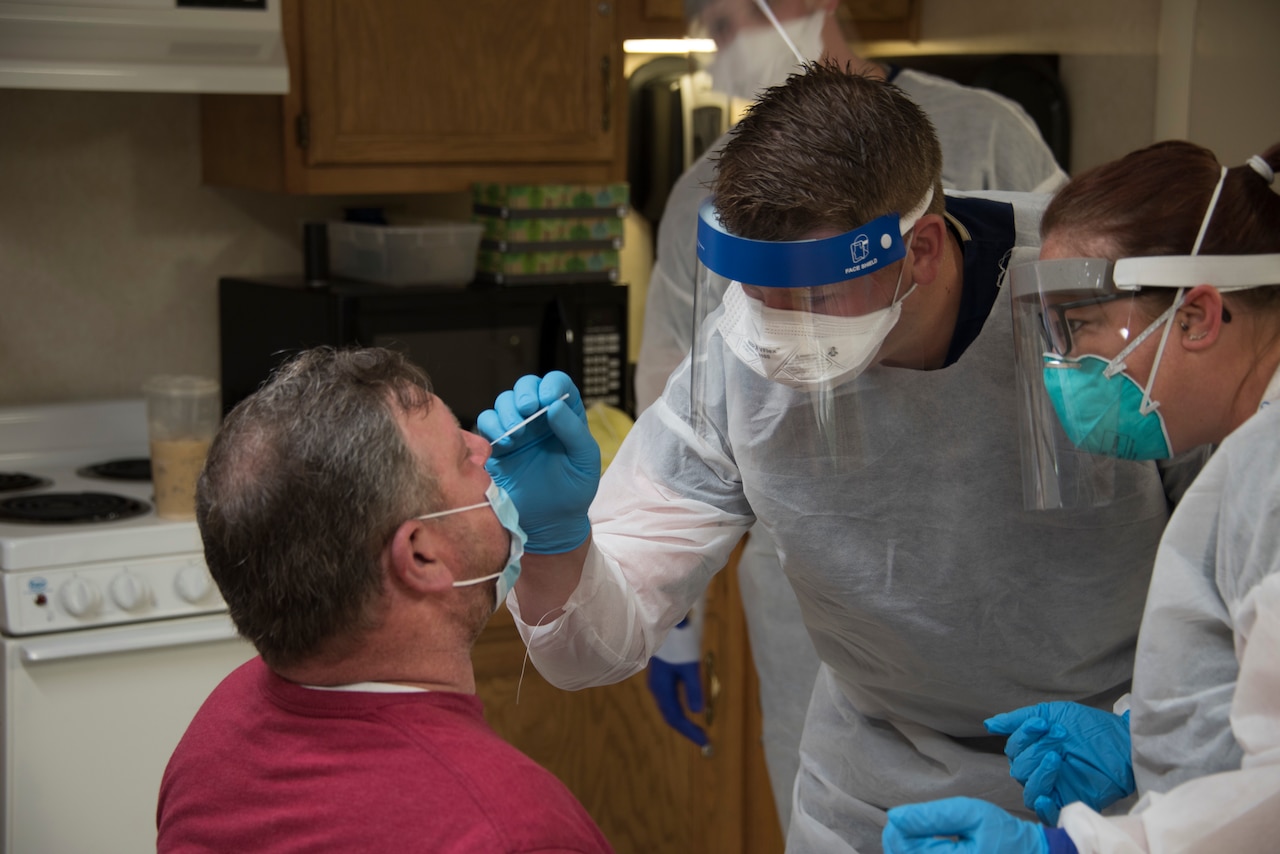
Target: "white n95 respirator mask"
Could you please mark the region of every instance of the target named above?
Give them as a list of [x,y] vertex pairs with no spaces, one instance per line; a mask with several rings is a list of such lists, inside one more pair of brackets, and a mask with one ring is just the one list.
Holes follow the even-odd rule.
[[725,292],[719,330],[727,346],[741,362],[763,377],[800,390],[820,386],[834,387],[857,377],[869,367],[901,315],[902,302],[915,286],[900,298],[895,295],[901,283],[900,277],[894,298],[888,306],[857,316],[824,315],[806,311],[772,308],[744,293],[740,283],[735,283]]
[[770,15],[771,26],[741,30],[730,43],[716,53],[707,68],[714,89],[728,95],[749,100],[758,97],[761,91],[769,87],[783,84],[791,73],[797,72],[806,61],[816,61],[822,54],[822,31],[826,12],[820,10],[808,16],[780,24]]

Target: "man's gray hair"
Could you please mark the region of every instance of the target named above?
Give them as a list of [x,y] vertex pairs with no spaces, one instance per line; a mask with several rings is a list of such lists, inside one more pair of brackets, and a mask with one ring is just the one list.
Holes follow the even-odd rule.
[[440,499],[435,479],[406,443],[397,416],[426,410],[433,400],[427,375],[401,354],[390,350],[317,348],[305,351],[281,367],[261,389],[243,401],[227,416],[212,445],[197,487],[197,517],[208,565],[238,629],[272,667],[290,667],[324,650],[329,644],[350,642],[376,623],[383,580],[378,556],[398,526],[409,518],[435,509]]

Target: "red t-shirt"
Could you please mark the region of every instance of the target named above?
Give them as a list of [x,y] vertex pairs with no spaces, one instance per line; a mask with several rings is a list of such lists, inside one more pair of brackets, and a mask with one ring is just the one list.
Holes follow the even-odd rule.
[[557,778],[499,737],[484,720],[478,696],[445,692],[383,693],[311,690],[279,678],[257,657],[234,671],[214,690],[197,713],[170,760],[161,784],[157,816],[159,852],[590,852],[611,852],[610,845],[579,802]]

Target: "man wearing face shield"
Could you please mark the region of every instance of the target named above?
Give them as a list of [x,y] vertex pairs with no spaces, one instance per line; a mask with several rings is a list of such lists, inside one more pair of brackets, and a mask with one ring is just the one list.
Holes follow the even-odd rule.
[[[714,39],[718,47],[708,67],[716,89],[750,100],[766,87],[780,84],[805,61],[826,57],[858,73],[891,81],[922,108],[937,131],[943,154],[942,186],[947,188],[1049,192],[1067,180],[1033,122],[1018,105],[998,95],[921,72],[881,65],[853,54],[836,0],[688,0],[685,8],[691,34]],[[791,589],[783,577],[775,547],[764,530],[757,529],[748,540],[737,568],[754,661],[760,680],[764,752],[783,830],[789,821],[791,792],[798,764],[799,735],[818,663]],[[644,326],[635,379],[637,406],[642,412],[659,397],[668,377],[692,346],[698,210],[714,177],[715,160],[728,134],[697,161],[675,184],[658,228],[656,262],[648,285]],[[673,631],[648,670],[651,689],[666,720],[697,744],[706,744],[706,735],[688,716],[680,694],[688,694],[690,711],[700,711],[700,606],[691,622]]]
[[[993,713],[1054,697],[1106,707],[1127,689],[1148,569],[1170,504],[1154,464],[1129,462],[1118,472],[1112,505],[1031,514],[1023,506],[1018,451],[1008,443],[1017,428],[1009,298],[1000,287],[1006,263],[1035,257],[1043,195],[943,196],[939,144],[924,113],[893,86],[829,66],[815,66],[766,93],[741,122],[719,159],[713,205],[700,219],[698,327],[693,351],[628,435],[589,506],[590,532],[580,528],[590,498],[570,508],[563,490],[543,486],[589,475],[576,460],[586,426],[550,411],[549,432],[498,442],[486,466],[522,510],[553,503],[574,535],[552,550],[530,540],[531,561],[509,601],[536,667],[553,683],[569,689],[621,680],[640,670],[753,524],[769,531],[822,663],[806,716],[787,842],[790,852],[878,851],[887,807],[947,795],[978,794],[1027,816],[1001,747],[981,723]],[[555,398],[557,385],[530,376],[502,395],[477,426],[491,438]]]
[[[967,87],[927,73],[883,65],[855,55],[850,45],[852,35],[842,30],[837,0],[688,0],[684,5],[690,33],[714,39],[718,49],[708,68],[717,91],[751,100],[769,86],[779,85],[804,62],[829,59],[852,71],[890,81],[923,109],[934,125],[943,150],[942,186],[954,189],[1050,192],[1067,180],[1036,127],[1019,105],[990,91]],[[714,176],[715,157],[729,137],[722,137],[678,180],[668,200],[658,233],[658,259],[648,290],[644,336],[636,378],[639,409],[647,408],[660,394],[668,376],[692,344],[692,307],[695,255],[694,240],[699,206]]]

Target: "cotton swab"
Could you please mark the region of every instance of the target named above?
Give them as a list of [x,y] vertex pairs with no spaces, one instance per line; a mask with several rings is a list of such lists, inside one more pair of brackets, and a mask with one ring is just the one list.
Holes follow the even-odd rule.
[[545,406],[513,426],[490,442],[491,446],[495,445],[500,441],[528,424],[540,416],[546,413],[555,402],[567,400],[569,393],[565,393],[551,404]]

